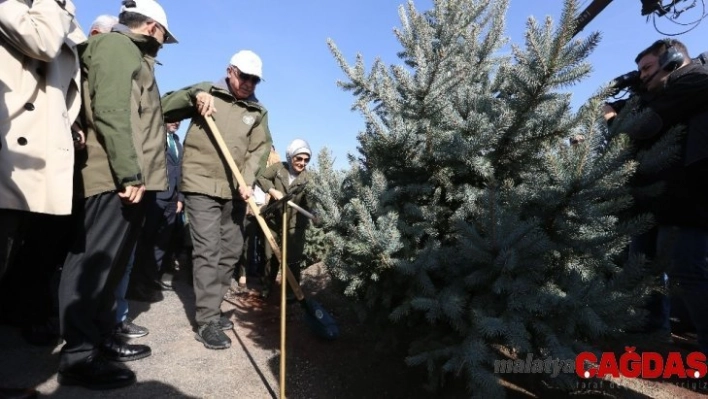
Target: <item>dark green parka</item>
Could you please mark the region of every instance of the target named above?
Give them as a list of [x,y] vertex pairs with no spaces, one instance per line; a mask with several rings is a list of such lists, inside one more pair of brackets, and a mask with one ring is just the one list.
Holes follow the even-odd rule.
[[158,87],[154,76],[155,56],[160,45],[153,37],[132,33],[123,27],[121,31],[102,34],[93,36],[78,46],[80,56],[82,79],[82,96],[83,102],[81,119],[86,136],[86,152],[77,154],[77,164],[82,174],[85,197],[111,191],[119,191],[130,185],[145,184],[146,190],[161,191],[167,189],[165,148],[166,142]]

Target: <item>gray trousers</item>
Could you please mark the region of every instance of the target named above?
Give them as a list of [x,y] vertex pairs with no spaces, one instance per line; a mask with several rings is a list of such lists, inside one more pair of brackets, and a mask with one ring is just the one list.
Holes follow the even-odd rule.
[[221,313],[220,308],[224,296],[229,288],[232,275],[243,249],[243,225],[246,209],[246,203],[240,199],[226,200],[199,194],[185,194],[185,209],[189,224],[193,247],[193,278],[196,301],[196,321],[198,325],[219,321]]

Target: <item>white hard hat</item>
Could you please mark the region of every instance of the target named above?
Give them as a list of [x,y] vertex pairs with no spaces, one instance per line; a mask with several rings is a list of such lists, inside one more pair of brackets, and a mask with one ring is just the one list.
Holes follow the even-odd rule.
[[246,74],[253,75],[257,76],[258,78],[263,79],[262,66],[262,62],[259,56],[253,52],[249,50],[241,50],[233,55],[230,60],[230,64],[238,68],[238,70]]
[[131,12],[143,15],[155,21],[164,27],[168,35],[164,43],[177,43],[177,40],[173,33],[169,30],[165,11],[160,4],[153,0],[124,0],[119,12]]

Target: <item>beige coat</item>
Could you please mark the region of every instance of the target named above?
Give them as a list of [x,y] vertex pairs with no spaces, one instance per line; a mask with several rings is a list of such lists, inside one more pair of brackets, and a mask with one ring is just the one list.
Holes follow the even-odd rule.
[[65,10],[54,0],[0,0],[0,209],[10,209],[60,215],[71,214],[74,151],[70,127],[80,111],[80,78],[76,45],[86,39],[74,17],[75,8],[71,1],[66,1]]

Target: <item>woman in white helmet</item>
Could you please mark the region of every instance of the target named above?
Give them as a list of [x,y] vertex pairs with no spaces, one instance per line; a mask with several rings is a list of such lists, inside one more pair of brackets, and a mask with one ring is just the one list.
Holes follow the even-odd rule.
[[[310,178],[306,168],[311,159],[311,150],[308,143],[301,139],[295,139],[286,149],[286,162],[278,163],[267,168],[261,176],[257,179],[257,183],[273,200],[277,200],[288,194],[295,193],[291,201],[304,209],[308,209],[306,192],[305,188]],[[298,281],[300,280],[301,269],[305,244],[305,234],[309,220],[305,215],[291,209],[288,224],[287,251],[286,250],[287,263]],[[264,273],[264,283],[263,296],[268,297],[277,273],[278,264],[269,245],[266,245],[266,263]],[[278,210],[268,218],[268,223],[276,240],[281,241],[282,223],[282,210]]]

